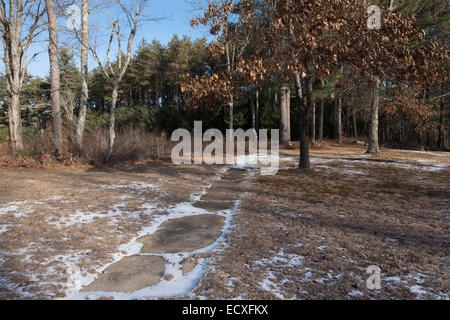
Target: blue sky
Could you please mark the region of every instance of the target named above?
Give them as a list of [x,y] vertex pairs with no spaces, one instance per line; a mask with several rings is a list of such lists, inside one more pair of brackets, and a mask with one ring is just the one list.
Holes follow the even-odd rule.
[[[194,39],[204,36],[208,36],[208,30],[204,28],[193,29],[190,25],[190,19],[201,14],[201,11],[196,10],[192,5],[190,0],[149,0],[148,4],[145,10],[145,16],[152,18],[161,18],[161,20],[155,21],[144,21],[139,29],[134,42],[134,49],[139,44],[142,39],[146,39],[149,42],[155,39],[164,44],[168,43],[174,34],[183,35],[187,35]],[[32,61],[28,69],[29,73],[35,76],[46,77],[49,73],[49,65],[47,52],[45,52]],[[112,15],[115,13],[109,9],[102,9],[101,13],[94,14],[90,18],[90,24],[104,23],[106,12],[108,12]],[[98,53],[101,59],[105,59],[106,47],[105,43],[107,39],[101,35],[97,37],[97,43],[104,43],[98,46]],[[46,49],[47,44],[44,42],[30,49],[29,57],[34,52]],[[89,56],[89,66],[92,68],[97,66],[93,58]],[[76,42],[72,41],[74,45],[74,53],[78,55]],[[60,19],[59,24],[65,25],[66,19]],[[64,41],[64,33],[59,37]],[[206,3],[202,0],[196,2]],[[76,57],[77,63],[80,58]]]

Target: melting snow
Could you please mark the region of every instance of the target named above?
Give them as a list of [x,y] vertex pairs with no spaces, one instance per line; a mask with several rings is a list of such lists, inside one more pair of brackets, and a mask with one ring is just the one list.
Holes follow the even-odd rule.
[[[281,250],[275,256],[270,259],[263,259],[259,261],[254,262],[255,265],[260,265],[264,266],[268,268],[274,268],[271,266],[295,268],[302,266],[304,257],[294,254],[288,254]],[[264,290],[271,293],[281,300],[285,298],[281,290],[283,285],[291,281],[285,278],[278,282],[275,272],[270,269],[267,273],[267,277],[260,282],[260,287]]]
[[157,191],[161,190],[160,189],[158,185],[145,183],[139,182],[141,183],[129,184],[102,184],[100,187],[104,190],[112,190],[131,189],[141,194],[148,190]]
[[12,212],[17,211],[19,208],[16,206],[8,206],[10,207],[6,207],[0,208],[0,215],[4,215],[9,213]]
[[7,232],[9,229],[8,230],[9,226],[10,225],[0,225],[0,234]]
[[[225,237],[231,227],[231,222],[234,211],[240,206],[240,201],[235,201],[235,205],[234,209],[219,211],[214,214],[226,217],[225,225],[222,231],[222,235],[211,245],[205,248],[191,252],[185,252],[173,254],[154,254],[152,255],[160,256],[167,261],[165,274],[161,280],[157,285],[139,290],[131,293],[115,292],[89,292],[85,293],[68,291],[66,299],[94,299],[106,296],[112,296],[117,299],[123,299],[127,300],[134,299],[169,298],[189,294],[194,288],[203,275],[208,261],[205,259],[199,259],[195,268],[187,274],[183,275],[181,262],[186,258],[197,254],[210,252],[220,245],[224,245]],[[204,185],[201,191],[191,195],[191,202],[183,202],[164,210],[169,214],[155,217],[151,224],[139,232],[138,235],[129,242],[119,247],[119,253],[113,254],[113,262],[96,269],[98,275],[114,263],[123,259],[124,257],[138,254],[143,255],[149,255],[140,252],[143,244],[136,239],[155,233],[162,224],[169,220],[190,216],[208,214],[212,214],[206,210],[192,206],[193,204],[201,198],[212,185]],[[82,286],[87,286],[95,280],[96,275],[83,275],[81,279]],[[156,207],[152,205],[145,205],[141,207],[146,214],[151,214],[155,211]],[[169,281],[163,278],[167,275],[174,277]]]

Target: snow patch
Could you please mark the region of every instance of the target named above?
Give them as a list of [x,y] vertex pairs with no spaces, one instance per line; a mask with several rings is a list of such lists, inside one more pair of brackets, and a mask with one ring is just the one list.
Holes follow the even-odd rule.
[[0,225],[0,234],[5,233],[8,231],[10,226],[8,225]]
[[[97,299],[104,296],[112,296],[116,299],[127,300],[139,299],[168,298],[189,294],[195,287],[203,275],[205,271],[208,261],[202,258],[191,272],[183,275],[181,261],[196,254],[206,253],[210,252],[225,242],[225,236],[231,228],[233,215],[240,205],[240,201],[235,201],[235,206],[233,209],[220,211],[212,213],[200,208],[194,207],[193,203],[198,202],[211,186],[211,183],[202,187],[201,191],[191,195],[191,201],[180,203],[162,210],[169,214],[155,217],[151,224],[140,231],[136,237],[126,244],[119,247],[119,253],[114,254],[112,262],[97,269],[95,273],[99,274],[105,270],[111,265],[121,260],[125,257],[135,255],[148,255],[159,256],[163,258],[167,261],[165,274],[161,280],[157,285],[139,290],[131,293],[115,292],[89,292],[85,293],[77,292],[67,292],[67,297],[64,299]],[[202,215],[205,214],[213,214],[225,217],[225,224],[221,235],[212,245],[193,252],[188,252],[172,254],[145,254],[140,252],[142,248],[143,244],[137,240],[142,237],[148,236],[156,232],[161,225],[169,220],[192,216]],[[83,287],[89,285],[96,279],[96,274],[92,275],[83,275],[81,281]],[[141,207],[145,214],[151,214],[156,210],[155,206],[147,204]],[[168,275],[172,275],[170,281],[163,279]]]
[[277,276],[273,270],[274,267],[280,267],[297,268],[303,265],[304,257],[294,254],[288,254],[283,251],[285,250],[280,250],[275,256],[270,259],[263,259],[259,261],[254,262],[255,265],[261,265],[270,270],[266,272],[266,276],[259,284],[262,289],[272,294],[280,299],[286,299],[282,293],[282,286],[287,283],[291,283],[291,280],[285,278],[280,281],[278,280]]
[[19,208],[18,207],[13,205],[13,206],[6,207],[0,208],[0,215],[4,215],[9,213],[12,212],[17,211]]

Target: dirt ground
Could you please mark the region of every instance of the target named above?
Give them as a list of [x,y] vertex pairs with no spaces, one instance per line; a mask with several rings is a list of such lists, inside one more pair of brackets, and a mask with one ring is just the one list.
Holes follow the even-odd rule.
[[[328,146],[312,150],[313,171],[305,173],[296,169],[295,151],[282,150],[282,168],[276,176],[262,176],[250,169],[241,184],[244,189],[238,198],[239,203],[230,228],[224,236],[226,244],[209,253],[203,277],[188,294],[169,298],[214,299],[449,299],[450,158],[450,154],[391,150],[384,150],[381,155],[367,157],[362,146]],[[54,171],[0,168],[0,299],[45,299],[64,298],[66,294],[67,268],[75,263],[80,268],[84,278],[96,278],[99,268],[128,255],[126,245],[168,207],[185,202],[196,202],[191,195],[202,192],[224,169],[218,166],[176,166],[164,161],[133,165],[123,165],[103,169]],[[368,290],[366,286],[367,268],[373,264],[381,269],[381,290]]]
[[[303,173],[294,168],[283,170],[276,176],[255,177],[242,201],[241,212],[237,216],[234,229],[227,237],[229,246],[214,263],[210,271],[196,291],[196,295],[210,299],[449,299],[450,287],[449,261],[450,155],[439,153],[408,152],[397,150],[383,150],[382,155],[366,156],[363,148],[352,146],[328,148],[313,150],[313,170],[309,173]],[[366,281],[370,275],[366,273],[368,266],[378,266],[381,270],[381,290],[367,290]],[[360,161],[342,160],[361,157],[370,159]],[[296,153],[284,150],[284,154]],[[372,159],[384,161],[368,161]]]
[[68,267],[75,264],[82,270],[83,276],[91,274],[95,276],[97,268],[119,259],[121,255],[127,255],[126,250],[121,251],[120,246],[126,244],[137,235],[139,231],[148,225],[160,214],[165,214],[162,209],[160,213],[157,208],[162,208],[185,201],[191,201],[190,194],[201,191],[205,184],[213,180],[217,167],[198,167],[190,166],[176,167],[168,163],[153,162],[143,165],[133,165],[86,171],[61,171],[0,169],[0,299],[15,299],[19,298],[40,299],[63,298],[65,294]]

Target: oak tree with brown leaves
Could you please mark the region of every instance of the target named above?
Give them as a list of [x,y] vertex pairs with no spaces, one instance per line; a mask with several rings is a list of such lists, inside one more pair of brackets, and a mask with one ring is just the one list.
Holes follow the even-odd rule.
[[[443,63],[448,57],[448,49],[433,41],[424,42],[424,36],[413,17],[393,12],[393,2],[382,11],[381,29],[368,28],[368,11],[369,3],[365,1],[335,0],[315,0],[297,1],[293,0],[263,1],[254,1],[246,0],[240,2],[239,22],[250,34],[255,26],[253,19],[265,19],[264,29],[260,40],[261,44],[250,58],[234,60],[229,64],[228,73],[217,73],[189,79],[183,90],[190,92],[192,101],[206,100],[212,103],[220,99],[226,100],[232,106],[239,84],[270,79],[275,76],[285,81],[295,83],[297,99],[297,107],[300,117],[300,169],[310,169],[309,145],[310,115],[314,107],[313,82],[317,79],[329,76],[335,69],[343,67],[364,79],[368,79],[373,91],[369,137],[369,153],[379,152],[378,141],[378,115],[380,104],[379,90],[387,80],[399,85],[407,83],[411,86],[423,86],[440,78],[448,76],[448,68]],[[212,33],[218,32],[228,25],[229,13],[237,7],[232,1],[222,1],[222,6],[211,4],[201,23],[210,24]],[[226,53],[226,45],[214,49],[213,53]],[[234,34],[230,34],[230,29],[226,29],[227,39],[233,39]],[[251,10],[258,4],[258,14]]]

